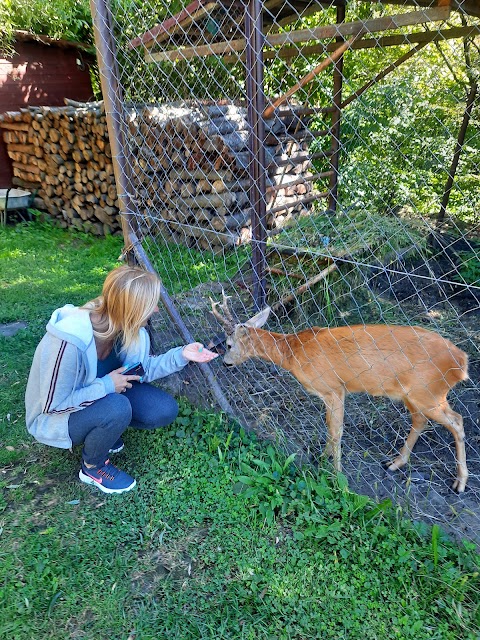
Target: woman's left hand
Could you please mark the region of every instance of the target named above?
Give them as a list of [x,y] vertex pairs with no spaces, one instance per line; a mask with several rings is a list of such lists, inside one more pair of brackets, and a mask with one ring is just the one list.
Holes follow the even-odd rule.
[[205,363],[210,361],[219,356],[219,354],[213,352],[207,349],[200,343],[195,342],[184,347],[182,353],[185,358],[190,361],[201,363]]

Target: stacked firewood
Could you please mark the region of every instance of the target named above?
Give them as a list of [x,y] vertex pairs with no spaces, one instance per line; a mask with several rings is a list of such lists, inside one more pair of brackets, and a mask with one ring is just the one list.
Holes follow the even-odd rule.
[[[250,241],[252,212],[248,166],[250,156],[249,147],[249,128],[246,108],[233,104],[217,104],[146,107],[131,113],[129,124],[130,134],[130,160],[136,180],[140,225],[148,234],[161,234],[177,242],[203,249],[221,250],[225,247]],[[318,195],[313,195],[313,181],[319,177],[310,173],[311,164],[308,148],[313,134],[309,133],[305,117],[298,111],[289,109],[277,112],[276,117],[265,122],[265,137],[262,143],[265,153],[265,165],[267,228],[272,229],[284,225],[287,220],[305,210]]]
[[[142,235],[162,235],[167,240],[202,249],[219,250],[250,241],[253,210],[249,172],[249,128],[246,108],[229,103],[183,105],[174,105],[130,107],[128,111],[127,147],[125,151],[128,190],[132,195],[133,216]],[[99,235],[120,233],[119,210],[105,113],[103,103],[80,104],[69,101],[66,107],[30,107],[17,112],[0,115],[0,125],[13,166],[13,184],[36,192],[35,207],[46,211],[64,227],[70,226]],[[306,117],[299,109],[284,109],[265,122],[265,136],[261,146],[265,150],[266,216],[267,229],[274,229],[283,225],[293,216],[307,210],[313,200],[321,196],[313,191],[315,181],[328,173],[312,175],[308,149],[314,134],[308,131]]]
[[117,195],[103,103],[80,104],[69,101],[66,107],[33,107],[22,109],[18,112],[8,112],[0,115],[0,126],[13,169],[12,185],[27,189],[36,194],[34,207],[46,211],[64,227],[70,226],[97,235],[104,235],[120,232],[120,226],[117,202]]

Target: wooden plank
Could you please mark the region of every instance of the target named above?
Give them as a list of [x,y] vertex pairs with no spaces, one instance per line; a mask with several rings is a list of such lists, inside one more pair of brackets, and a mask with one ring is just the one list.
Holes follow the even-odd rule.
[[205,0],[195,0],[182,10],[182,11],[154,27],[140,36],[132,40],[128,44],[128,48],[132,49],[142,45],[150,47],[157,43],[162,41],[188,26],[193,22],[212,10],[219,5],[217,1],[208,2],[205,5]]
[[317,193],[302,199],[298,199],[292,202],[283,204],[266,211],[268,214],[272,215],[281,211],[290,209],[294,208],[298,206],[305,205],[329,196],[329,192],[328,191],[320,193]]
[[408,60],[426,46],[427,46],[428,42],[423,42],[418,44],[412,49],[384,69],[372,79],[366,83],[358,90],[352,94],[340,104],[340,109],[344,109],[349,104],[356,99],[372,86],[380,81],[390,73],[398,68],[402,64]]
[[280,96],[270,105],[266,108],[263,115],[265,119],[272,117],[276,108],[288,100],[296,92],[316,77],[330,65],[341,57],[344,53],[353,43],[356,39],[362,35],[361,31],[348,40],[339,46],[330,56],[325,59],[284,94]]
[[305,29],[268,36],[265,42],[265,46],[281,46],[288,44],[302,43],[325,38],[343,37],[354,35],[362,30],[366,33],[372,33],[432,21],[446,20],[450,14],[450,7],[437,8],[421,10],[363,21],[357,21],[323,26],[312,29]]
[[[458,27],[436,31],[420,32],[374,38],[364,38],[353,43],[351,49],[358,50],[371,48],[408,45],[423,42],[441,42],[445,40],[480,36],[480,26],[476,25],[470,25],[465,27]],[[322,44],[303,47],[282,47],[281,49],[264,51],[263,56],[265,60],[270,59],[287,59],[292,60],[300,56],[304,58],[314,55],[321,55],[328,51],[334,51],[337,46],[337,42],[331,42],[326,46]],[[232,64],[245,59],[244,55],[239,56],[225,56],[223,59],[226,64]]]
[[267,0],[264,4],[264,10],[270,11],[272,9],[276,7],[284,4],[284,0]]
[[[389,36],[385,36],[378,38],[365,38],[354,43],[351,48],[355,50],[371,48],[407,45],[424,42],[440,42],[446,40],[467,37],[474,37],[480,35],[480,26],[474,25],[463,27],[458,27],[431,32],[421,32]],[[287,47],[274,51],[264,51],[264,59],[280,58],[283,59],[287,58],[292,59],[299,56],[307,57],[310,55],[316,55],[335,50],[337,43],[329,43],[326,47],[323,45],[316,45],[302,48],[294,47]],[[224,62],[236,62],[238,58],[225,58]]]
[[206,57],[212,55],[222,56],[226,54],[234,54],[244,50],[246,45],[245,39],[238,39],[219,43],[181,49],[180,48],[168,51],[156,52],[152,53],[148,51],[145,52],[145,60],[147,63],[169,61],[173,62],[179,60],[187,60],[199,57]]
[[[394,15],[369,20],[323,26],[312,29],[304,29],[265,37],[265,47],[283,46],[287,44],[295,44],[328,38],[333,38],[341,36],[352,36],[362,30],[366,33],[374,33],[431,21],[444,21],[450,16],[450,7],[446,6]],[[206,57],[212,55],[224,56],[245,50],[245,38],[208,45],[203,45],[153,53],[145,53],[145,62],[154,62],[184,60],[200,57]]]

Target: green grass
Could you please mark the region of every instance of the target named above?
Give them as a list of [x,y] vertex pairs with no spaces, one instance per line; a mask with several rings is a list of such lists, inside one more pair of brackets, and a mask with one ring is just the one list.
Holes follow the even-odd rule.
[[214,256],[211,252],[194,250],[179,244],[165,243],[160,239],[150,237],[145,239],[145,250],[150,260],[169,292],[176,293],[187,291],[202,283],[213,281],[220,282],[231,279],[238,274],[239,270],[247,263],[251,254],[250,246],[242,246],[231,252],[223,255]]
[[302,217],[286,228],[279,234],[271,239],[269,243],[292,247],[301,247],[321,256],[354,255],[360,259],[364,258],[382,260],[391,253],[393,258],[395,253],[414,246],[416,253],[426,252],[426,235],[413,216],[408,217],[388,216],[373,211],[361,210],[351,210],[347,212],[330,215],[322,213]]
[[16,640],[53,640],[109,638],[120,640],[260,639],[265,640],[350,639],[476,640],[480,632],[478,556],[470,543],[455,544],[438,528],[410,522],[388,503],[378,505],[349,491],[344,477],[299,469],[276,450],[243,431],[223,415],[193,408],[182,399],[180,416],[172,427],[152,433],[127,431],[125,451],[117,457],[120,466],[135,475],[139,486],[124,496],[106,496],[78,482],[79,447],[72,453],[39,445],[26,434],[23,413],[23,393],[33,352],[52,309],[66,302],[79,303],[96,295],[106,272],[115,265],[120,248],[118,239],[97,240],[36,224],[0,229],[0,269],[2,276],[2,322],[25,320],[29,326],[11,338],[1,338],[0,457],[0,637]]
[[0,260],[2,267],[1,271],[0,290],[2,298],[0,309],[0,322],[4,323],[20,319],[35,323],[41,314],[51,314],[52,306],[64,301],[79,305],[98,293],[103,279],[110,269],[119,264],[117,260],[122,248],[122,240],[116,236],[99,240],[81,233],[69,234],[62,230],[43,223],[28,223],[12,227],[8,227],[0,230]]
[[[405,212],[401,215],[387,216],[374,211],[352,209],[338,214],[316,213],[298,218],[279,233],[269,239],[267,244],[272,250],[271,266],[281,271],[300,274],[305,281],[312,279],[327,267],[332,257],[338,267],[316,284],[307,288],[300,296],[303,313],[307,312],[314,323],[323,323],[323,319],[315,317],[320,308],[329,325],[337,324],[339,320],[338,308],[348,312],[350,324],[365,320],[359,316],[360,306],[363,314],[372,322],[378,321],[379,303],[369,304],[368,292],[363,285],[365,276],[361,274],[363,266],[394,263],[398,254],[414,259],[428,254],[426,234],[421,228],[414,216]],[[272,284],[269,303],[274,304],[280,298],[284,298],[300,285],[300,281],[287,274],[271,276]],[[350,295],[355,289],[355,301]]]

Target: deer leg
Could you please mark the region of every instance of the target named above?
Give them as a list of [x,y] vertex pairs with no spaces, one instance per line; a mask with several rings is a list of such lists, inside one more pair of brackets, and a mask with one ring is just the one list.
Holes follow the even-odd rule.
[[417,409],[414,405],[409,402],[404,400],[404,403],[411,415],[412,423],[412,427],[404,444],[397,458],[396,457],[387,468],[391,471],[397,470],[405,466],[409,459],[415,445],[419,437],[424,430],[427,422],[425,415]]
[[323,397],[326,407],[326,420],[328,432],[327,435],[327,442],[325,450],[325,454],[332,457],[335,470],[341,472],[341,441],[343,432],[344,412],[344,404],[345,396],[344,392],[339,394],[335,393]]
[[459,493],[464,492],[468,478],[468,471],[466,462],[465,441],[465,435],[463,425],[463,419],[461,415],[452,410],[447,400],[445,400],[436,407],[424,412],[427,417],[445,426],[452,434],[455,442],[456,452],[457,473],[455,481],[451,487]]

